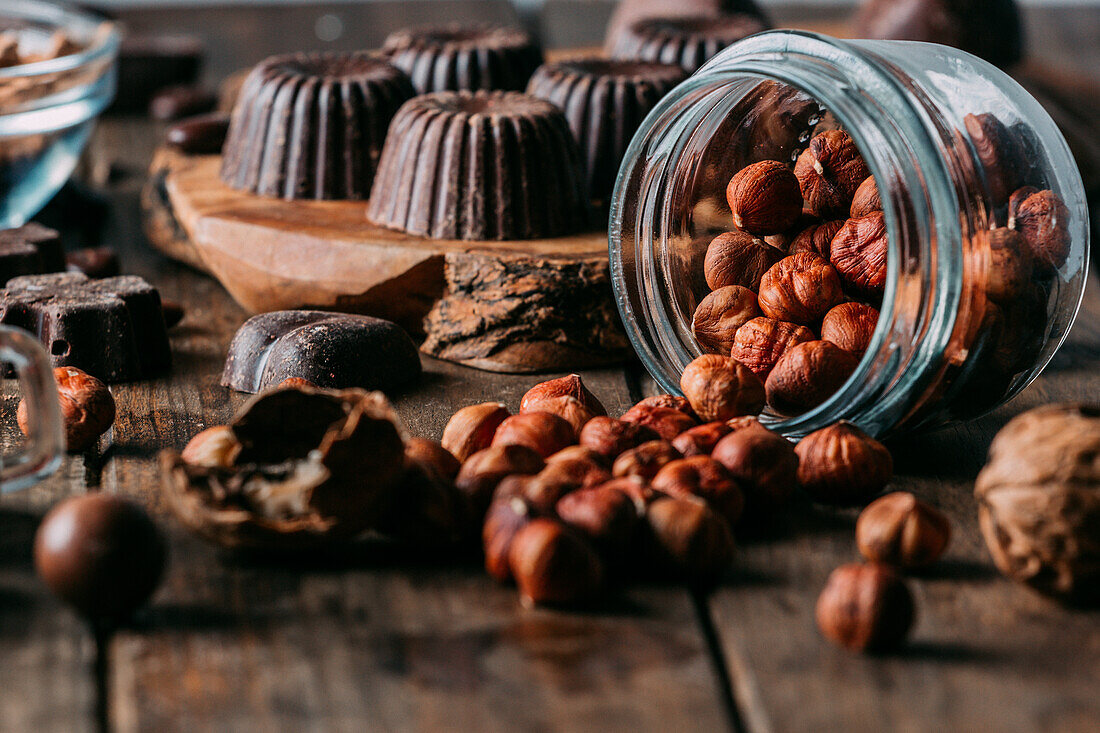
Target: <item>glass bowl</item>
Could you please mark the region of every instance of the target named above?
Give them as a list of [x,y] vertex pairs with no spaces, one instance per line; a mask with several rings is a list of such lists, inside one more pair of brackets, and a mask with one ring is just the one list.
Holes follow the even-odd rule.
[[0,6],[0,32],[17,36],[20,48],[43,53],[59,33],[81,49],[76,53],[0,68],[0,229],[22,226],[41,209],[69,178],[91,133],[96,118],[113,99],[119,39],[118,27],[98,16],[36,0],[5,0]]

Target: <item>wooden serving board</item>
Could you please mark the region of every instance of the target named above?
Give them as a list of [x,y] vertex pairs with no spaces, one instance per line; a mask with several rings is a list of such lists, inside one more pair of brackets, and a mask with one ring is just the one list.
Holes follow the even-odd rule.
[[607,239],[605,230],[558,238],[503,242],[472,242],[424,239],[373,225],[366,218],[364,201],[283,201],[229,189],[219,178],[220,156],[186,156],[164,147],[155,154],[151,178],[142,197],[148,236],[156,248],[215,276],[241,306],[254,313],[304,307],[364,313],[396,321],[412,333],[426,336],[421,349],[432,355],[488,370],[518,372],[576,369],[614,363],[626,356],[628,345],[619,323],[608,275]]

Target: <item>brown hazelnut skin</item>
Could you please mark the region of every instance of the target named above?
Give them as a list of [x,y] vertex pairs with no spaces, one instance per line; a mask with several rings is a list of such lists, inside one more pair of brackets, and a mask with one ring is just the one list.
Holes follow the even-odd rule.
[[547,518],[537,518],[528,523],[513,537],[509,551],[509,564],[525,605],[538,604],[568,604],[586,600],[595,594],[603,581],[603,566],[597,554],[587,541],[558,521]]
[[571,425],[576,436],[587,422],[598,415],[587,407],[579,400],[571,396],[564,395],[556,397],[546,398],[531,402],[529,409],[521,410],[520,415],[530,412],[543,412],[555,415],[563,419]]
[[647,506],[646,519],[655,556],[655,566],[694,586],[709,587],[718,582],[731,566],[735,551],[734,541],[728,523],[701,500],[667,497],[658,497]]
[[535,411],[522,413],[508,417],[501,423],[493,437],[492,446],[509,445],[523,445],[529,447],[541,456],[545,458],[570,445],[576,443],[577,435],[573,427],[568,421],[552,413]]
[[797,159],[794,170],[807,210],[814,215],[826,218],[837,218],[847,215],[854,195],[862,182],[871,174],[852,138],[842,130],[830,130],[820,133],[811,139],[807,148]]
[[861,502],[882,491],[893,475],[892,455],[885,446],[850,423],[842,421],[807,435],[798,444],[795,449],[799,457],[798,480],[803,489],[816,501],[829,504],[849,505]]
[[477,516],[483,516],[499,484],[504,478],[515,474],[532,475],[541,471],[545,464],[541,456],[530,448],[519,445],[504,445],[490,447],[476,453],[464,462],[455,480],[455,486],[467,496]]
[[795,415],[806,411],[824,402],[844,384],[857,367],[860,357],[829,342],[820,340],[798,344],[787,351],[778,361],[765,382],[768,404],[778,413],[784,415]]
[[728,184],[726,193],[734,224],[737,228],[757,236],[780,234],[793,226],[801,214],[803,206],[798,180],[789,168],[779,161],[763,160],[749,165],[739,171]]
[[650,428],[658,437],[669,441],[683,431],[698,424],[696,420],[687,414],[677,409],[666,407],[642,407],[636,406],[622,416],[623,422],[632,422]]
[[651,428],[639,423],[620,420],[609,417],[597,417],[589,421],[580,432],[579,439],[580,445],[594,451],[609,460],[613,460],[622,453],[642,443],[659,438],[658,434]]
[[741,285],[730,285],[713,291],[705,296],[699,303],[693,315],[692,331],[695,337],[704,348],[714,353],[728,354],[732,347],[736,332],[744,323],[760,315],[756,293]]
[[608,462],[605,456],[583,445],[572,445],[561,450],[545,459],[547,465],[551,465],[559,462],[572,462],[578,460],[587,460],[604,467]]
[[709,455],[719,440],[732,430],[725,422],[711,422],[688,429],[673,439],[672,444],[685,458],[698,455]]
[[575,373],[560,378],[539,383],[526,392],[521,400],[520,412],[536,411],[540,409],[536,404],[546,400],[551,400],[563,397],[572,397],[582,404],[593,416],[606,415],[606,410],[600,401],[585,386],[581,377]]
[[649,482],[663,466],[672,461],[681,458],[681,454],[672,445],[669,441],[659,439],[643,443],[621,454],[616,458],[612,468],[612,474],[616,477],[637,477]]
[[1070,240],[1068,227],[1069,211],[1060,197],[1051,190],[1043,190],[1032,194],[1022,201],[1015,211],[1015,216],[1010,219],[1009,226],[1022,234],[1035,264],[1047,270],[1060,268],[1067,260],[1070,250]]
[[706,282],[712,291],[728,286],[739,285],[753,291],[757,287],[764,272],[784,256],[780,250],[745,232],[739,230],[735,230],[718,235],[712,240],[707,250],[703,265]]
[[757,424],[734,430],[719,441],[710,456],[723,465],[742,490],[745,497],[745,516],[762,517],[772,513],[788,501],[797,486],[799,460],[793,445],[782,436],[765,428],[761,425]]
[[943,513],[907,492],[894,492],[881,497],[870,504],[861,512],[856,525],[856,539],[860,552],[868,561],[882,563],[904,569],[917,569],[929,566],[941,557],[950,540],[950,523]]
[[443,448],[440,444],[430,440],[419,438],[410,438],[405,441],[405,456],[407,460],[415,462],[430,470],[437,476],[448,483],[453,483],[461,467],[460,463],[450,452]]
[[848,302],[834,307],[825,316],[822,322],[821,331],[822,340],[830,342],[851,353],[860,354],[864,353],[871,341],[878,322],[879,311],[871,306],[856,302]]
[[806,325],[818,323],[827,311],[844,300],[841,280],[836,270],[824,258],[809,252],[802,252],[783,259],[766,272],[761,281],[758,297],[763,314],[773,319]]
[[230,427],[225,424],[208,428],[193,436],[179,456],[183,461],[191,465],[212,468],[228,468],[233,466],[237,455],[241,449],[241,445]]
[[1019,185],[1020,170],[1024,167],[1018,137],[1000,120],[992,113],[966,114],[963,119],[965,130],[984,170],[984,178],[988,186],[990,195],[995,206],[1006,204],[1011,194]]
[[634,405],[625,415],[630,415],[637,411],[641,412],[649,408],[658,407],[671,408],[682,412],[698,421],[698,417],[694,412],[687,399],[681,396],[666,394],[661,394],[644,398]]
[[574,459],[569,461],[561,460],[549,464],[536,475],[522,475],[508,476],[501,481],[493,495],[493,501],[510,496],[519,496],[525,499],[539,514],[546,515],[552,514],[555,506],[560,499],[572,492],[602,484],[611,479],[611,474],[604,467],[586,459]]
[[536,516],[535,511],[526,500],[517,496],[510,496],[493,501],[486,515],[482,530],[482,538],[486,571],[495,579],[503,583],[512,580],[512,573],[509,561],[509,552],[514,536]]
[[732,526],[741,518],[744,507],[744,496],[739,486],[722,464],[708,456],[699,455],[673,461],[664,466],[652,480],[651,485],[654,490],[673,497],[682,498],[692,496],[702,499]]
[[626,493],[613,487],[597,486],[568,493],[557,502],[556,515],[569,526],[586,536],[601,553],[605,559],[618,560],[626,556],[639,525],[640,515],[633,499]]
[[884,291],[887,276],[888,240],[884,214],[880,212],[873,212],[863,217],[848,220],[834,238],[830,246],[830,262],[846,286],[858,294],[876,298],[881,297]]
[[765,394],[762,380],[747,367],[734,359],[719,354],[699,356],[686,366],[681,376],[680,386],[695,412],[706,422],[724,421],[737,416],[759,413],[764,405]]
[[[93,446],[100,436],[106,432],[113,424],[116,412],[115,401],[107,385],[98,379],[77,368],[65,366],[54,368],[53,373],[57,386],[67,450],[72,453],[79,453]],[[26,436],[29,428],[26,401],[21,399],[17,409],[17,424]]]
[[802,231],[792,240],[789,250],[791,255],[803,252],[810,252],[829,260],[831,241],[844,225],[846,220],[832,220],[811,225]]
[[868,176],[860,185],[855,192],[849,212],[849,218],[859,218],[874,212],[884,210],[874,176]]
[[980,233],[977,238],[977,254],[988,257],[985,284],[985,293],[990,299],[998,303],[1005,303],[1020,298],[1028,288],[1032,272],[1031,256],[1024,238],[1018,232],[1002,227]]
[[464,407],[453,414],[444,429],[441,444],[460,461],[464,461],[474,454],[490,446],[494,435],[500,424],[512,413],[501,403],[487,402]]
[[820,631],[829,640],[849,650],[874,652],[887,651],[900,646],[911,628],[915,614],[913,598],[904,580],[892,569],[886,565],[853,563],[841,566],[832,572],[816,604],[815,616]]
[[817,336],[808,328],[801,325],[765,317],[759,317],[751,320],[738,329],[730,352],[731,357],[748,367],[762,379],[766,379],[780,357],[796,344],[815,340]]

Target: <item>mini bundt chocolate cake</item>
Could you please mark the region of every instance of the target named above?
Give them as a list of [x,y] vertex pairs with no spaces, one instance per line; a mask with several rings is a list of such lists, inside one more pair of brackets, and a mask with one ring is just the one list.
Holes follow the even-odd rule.
[[651,18],[635,22],[619,35],[612,52],[613,58],[652,61],[677,64],[692,73],[723,49],[741,39],[768,29],[768,25],[760,18],[749,14],[728,14],[719,16]]
[[418,92],[497,90],[522,91],[536,68],[543,62],[542,50],[531,36],[523,30],[499,26],[450,24],[403,29],[390,34],[385,40],[382,51],[393,64],[408,74]]
[[580,146],[590,191],[594,199],[604,201],[610,196],[626,148],[646,115],[666,93],[686,77],[686,71],[677,65],[652,62],[607,59],[596,57],[585,57],[542,65],[534,74],[528,86],[528,93],[553,103],[563,111],[571,129]]
[[366,214],[373,223],[417,235],[444,239],[503,240],[551,237],[575,233],[588,223],[588,201],[579,150],[561,111],[551,103],[518,92],[439,92],[414,98],[398,111],[383,150]]
[[416,94],[408,76],[375,53],[356,52],[352,53],[296,54],[272,57],[260,63],[248,75],[233,113],[223,153],[221,179],[232,188],[287,199],[362,199],[367,196],[390,121],[401,105]]

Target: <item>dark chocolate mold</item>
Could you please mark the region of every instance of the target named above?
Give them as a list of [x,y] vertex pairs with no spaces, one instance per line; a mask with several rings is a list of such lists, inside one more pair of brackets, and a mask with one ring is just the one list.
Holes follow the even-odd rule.
[[245,81],[232,116],[223,153],[221,179],[232,188],[284,199],[363,199],[369,191],[388,126],[398,108],[416,93],[407,76],[375,53],[293,54],[269,58],[254,68]]
[[47,350],[54,366],[74,366],[106,382],[120,382],[152,377],[169,369],[171,362],[170,346],[158,291],[140,277],[122,276],[93,281],[79,273],[57,273],[53,274],[24,276],[11,279],[0,293],[0,323],[23,328],[36,334]]
[[418,92],[496,90],[522,91],[534,71],[543,61],[542,51],[532,37],[523,30],[499,26],[452,24],[404,29],[387,36],[382,50],[393,64],[408,73]]
[[549,102],[516,92],[440,92],[415,98],[399,110],[383,151],[367,211],[368,218],[376,224],[431,238],[477,240],[512,240],[569,235],[582,229],[588,222],[588,201],[579,149],[562,112]]
[[626,28],[617,38],[612,53],[613,58],[654,61],[681,65],[691,74],[724,48],[748,36],[768,29],[768,25],[761,18],[747,14],[728,14],[719,16],[703,16],[672,18],[653,18],[637,21]]
[[579,145],[586,170],[588,187],[593,198],[602,201],[609,199],[626,148],[646,115],[666,93],[686,77],[685,69],[677,65],[652,62],[585,57],[542,65],[534,74],[528,86],[528,93],[551,102],[562,110]]
[[30,223],[16,229],[0,230],[0,284],[6,283],[13,278],[28,275],[64,271],[66,266],[60,236],[58,232],[35,223]]
[[334,389],[357,387],[368,389],[390,389],[417,379],[422,372],[417,347],[402,329],[390,321],[365,316],[306,310],[288,310],[262,314],[250,318],[236,333],[230,346],[221,381],[222,385],[244,392],[255,393],[277,385],[289,378],[304,379],[319,387]]

